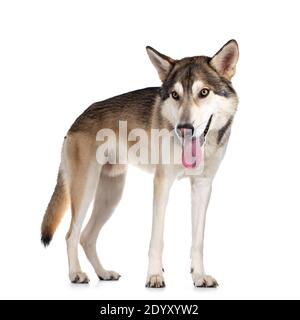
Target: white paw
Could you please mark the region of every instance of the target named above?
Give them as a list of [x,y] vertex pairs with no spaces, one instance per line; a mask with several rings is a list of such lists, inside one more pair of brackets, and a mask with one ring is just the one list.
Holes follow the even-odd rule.
[[120,279],[118,278],[122,277],[117,272],[113,271],[110,271],[104,270],[102,271],[97,274],[99,279],[101,280],[108,281],[115,281]]
[[165,284],[164,279],[162,275],[151,275],[147,277],[146,286],[146,287],[151,288],[161,288],[165,287]]
[[218,287],[218,284],[216,280],[212,277],[207,275],[203,275],[195,273],[194,275],[194,272],[192,276],[195,287],[208,288],[214,288]]
[[70,274],[69,277],[72,283],[81,284],[85,284],[89,283],[90,280],[89,279],[87,275],[83,272],[74,272]]

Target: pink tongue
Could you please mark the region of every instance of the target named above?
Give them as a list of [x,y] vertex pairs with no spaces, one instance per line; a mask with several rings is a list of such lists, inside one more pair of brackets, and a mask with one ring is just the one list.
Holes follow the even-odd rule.
[[202,159],[202,153],[200,143],[200,139],[198,138],[183,138],[182,151],[182,163],[184,167],[189,168],[196,168],[201,163]]

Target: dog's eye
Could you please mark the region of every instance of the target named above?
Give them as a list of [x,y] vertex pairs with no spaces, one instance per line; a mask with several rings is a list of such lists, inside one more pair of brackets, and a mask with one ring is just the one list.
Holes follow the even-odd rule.
[[172,91],[171,94],[171,95],[174,100],[179,100],[179,96],[177,92],[176,91]]
[[204,98],[204,97],[208,96],[208,95],[210,91],[209,89],[205,88],[203,88],[200,92],[200,97]]

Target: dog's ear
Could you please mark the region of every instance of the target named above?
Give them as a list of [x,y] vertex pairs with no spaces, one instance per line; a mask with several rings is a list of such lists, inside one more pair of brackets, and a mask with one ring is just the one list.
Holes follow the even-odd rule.
[[239,51],[237,42],[235,40],[231,40],[225,44],[213,57],[210,61],[210,65],[222,76],[229,80],[231,80],[231,79],[235,73],[235,70],[239,55]]
[[158,72],[160,78],[163,83],[166,79],[170,71],[173,67],[175,63],[175,60],[167,56],[160,53],[156,50],[149,46],[147,46],[146,49],[149,57],[152,63]]

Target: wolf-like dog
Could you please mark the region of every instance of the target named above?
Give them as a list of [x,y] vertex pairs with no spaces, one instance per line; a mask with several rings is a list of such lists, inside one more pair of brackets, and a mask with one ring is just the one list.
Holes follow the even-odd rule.
[[[70,227],[66,237],[69,266],[69,277],[72,283],[89,283],[89,278],[81,269],[78,257],[78,243],[82,245],[86,255],[100,280],[118,280],[120,276],[117,272],[106,270],[102,265],[96,251],[96,243],[99,232],[110,217],[121,198],[127,169],[127,162],[109,162],[120,152],[108,145],[105,155],[106,162],[96,156],[99,146],[103,146],[103,142],[96,138],[100,129],[107,129],[116,134],[116,144],[119,150],[127,150],[133,146],[134,139],[120,138],[120,121],[125,122],[128,130],[141,129],[149,136],[152,129],[170,131],[173,143],[169,150],[172,155],[169,162],[162,161],[162,152],[166,149],[161,141],[155,144],[145,145],[140,141],[140,152],[147,151],[151,153],[154,145],[158,147],[158,161],[138,164],[143,168],[154,172],[153,218],[152,231],[149,252],[149,263],[146,283],[147,287],[160,288],[165,286],[162,261],[164,221],[166,207],[171,186],[177,178],[188,177],[191,183],[192,205],[192,228],[191,271],[193,283],[197,287],[217,287],[217,281],[205,273],[203,262],[203,243],[206,213],[211,193],[213,179],[225,152],[238,102],[237,95],[231,83],[239,56],[238,44],[234,39],[226,43],[213,57],[201,56],[189,57],[177,60],[160,53],[151,47],[145,47],[150,59],[157,71],[162,84],[160,87],[151,87],[127,93],[93,104],[78,117],[69,130],[64,140],[61,161],[55,189],[43,219],[41,230],[41,239],[45,247],[49,244],[57,227],[70,204],[72,216]],[[83,232],[81,230],[90,202],[93,202],[92,214]]]

